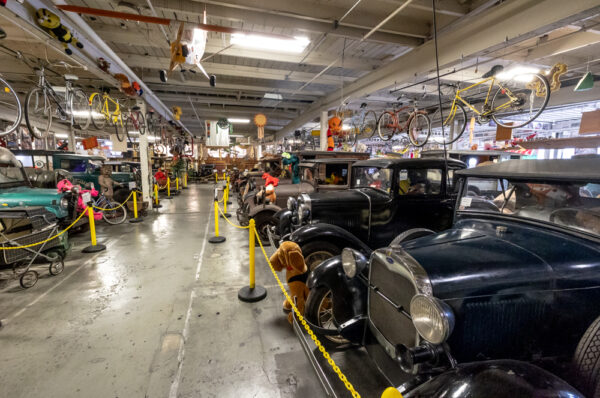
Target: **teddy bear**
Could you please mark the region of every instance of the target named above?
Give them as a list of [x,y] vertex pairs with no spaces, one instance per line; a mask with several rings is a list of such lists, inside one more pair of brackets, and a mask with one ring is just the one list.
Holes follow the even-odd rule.
[[[301,314],[304,315],[305,304],[309,291],[306,283],[308,276],[308,269],[305,263],[302,252],[298,244],[288,241],[284,241],[280,246],[276,252],[270,258],[270,262],[274,269],[279,272],[286,268],[286,278],[289,294],[292,300],[295,300],[295,304]],[[292,306],[286,299],[283,304],[283,309],[291,312]],[[288,315],[288,321],[293,324],[293,314],[290,312]]]
[[67,54],[71,56],[72,52],[68,45],[71,44],[81,49],[85,46],[72,36],[71,31],[61,23],[60,17],[46,9],[41,8],[36,11],[36,23],[43,28],[53,37],[60,41]]

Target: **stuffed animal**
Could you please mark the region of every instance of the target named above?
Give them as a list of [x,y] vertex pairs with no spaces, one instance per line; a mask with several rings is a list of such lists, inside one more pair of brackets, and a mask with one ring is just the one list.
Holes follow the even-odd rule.
[[84,47],[75,37],[73,37],[69,29],[61,24],[60,17],[46,9],[42,8],[36,11],[36,23],[43,28],[53,37],[61,42],[67,54],[71,56],[72,51],[69,47],[69,43],[81,49]]
[[[99,193],[94,189],[87,190],[83,189],[78,185],[73,185],[68,179],[64,179],[59,181],[57,185],[57,190],[59,193],[72,192],[76,192],[78,195],[77,208],[77,212],[80,213],[85,210],[87,204],[84,203],[82,195],[89,192],[92,197],[97,197]],[[103,217],[101,212],[97,212],[93,210],[94,220],[98,221],[102,220]]]
[[[286,268],[286,279],[291,299],[296,301],[296,306],[302,315],[304,312],[305,304],[309,291],[306,283],[308,276],[308,269],[305,263],[300,247],[295,242],[285,241],[280,246],[276,252],[270,258],[270,262],[274,269],[279,272]],[[286,300],[283,305],[284,310],[291,310],[291,304]],[[293,316],[291,312],[288,316],[288,322],[293,323]]]
[[97,60],[97,64],[100,69],[106,73],[109,73],[109,69],[111,65],[110,63],[103,58],[101,57],[100,56]]
[[292,183],[295,184],[300,184],[300,175],[299,160],[296,155],[285,152],[282,155],[282,164],[285,166],[290,165],[291,169]]
[[173,118],[178,121],[179,120],[180,120],[182,114],[182,110],[181,107],[177,106],[173,106],[172,109],[173,114]]
[[334,146],[334,142],[333,135],[339,135],[342,130],[342,121],[339,117],[335,116],[330,118],[328,122],[327,140],[328,146],[327,151],[333,151]]
[[270,175],[271,174],[264,172],[261,178],[265,180],[265,187],[269,185],[272,185],[273,187],[277,187],[279,182],[279,179]]

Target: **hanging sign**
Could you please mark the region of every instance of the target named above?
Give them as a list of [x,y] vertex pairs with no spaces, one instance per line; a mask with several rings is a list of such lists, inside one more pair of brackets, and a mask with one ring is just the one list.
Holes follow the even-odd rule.
[[267,122],[267,118],[264,114],[260,113],[254,116],[254,122],[258,129],[258,139],[260,140],[264,139],[264,126],[265,128]]

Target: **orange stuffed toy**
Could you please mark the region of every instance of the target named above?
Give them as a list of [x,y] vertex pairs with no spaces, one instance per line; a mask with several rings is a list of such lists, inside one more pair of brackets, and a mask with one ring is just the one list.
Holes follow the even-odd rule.
[[[295,242],[285,241],[280,246],[276,252],[270,258],[271,264],[276,271],[282,271],[285,267],[286,271],[286,278],[291,299],[296,301],[296,306],[302,315],[304,312],[305,304],[309,291],[306,283],[308,276],[308,269],[305,263],[300,247]],[[291,310],[291,306],[286,299],[283,305],[284,310]],[[288,314],[288,322],[293,323],[293,313]]]
[[334,142],[333,135],[338,135],[342,130],[342,121],[339,117],[335,116],[328,120],[328,124],[327,139],[328,146],[327,151],[333,151],[334,146]]

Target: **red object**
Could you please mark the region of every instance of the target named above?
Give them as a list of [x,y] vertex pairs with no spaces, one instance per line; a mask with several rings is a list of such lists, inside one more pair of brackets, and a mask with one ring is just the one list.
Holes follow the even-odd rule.
[[156,179],[157,184],[162,186],[166,185],[167,181],[167,177],[165,173],[159,170],[154,175],[155,181]]
[[279,186],[278,185],[279,179],[275,177],[273,177],[269,174],[268,173],[264,173],[261,178],[265,180],[265,187],[269,185],[273,185],[273,187]]
[[91,137],[83,140],[82,143],[85,150],[87,150],[95,148],[99,146],[97,139],[97,137]]
[[0,4],[1,6],[5,6],[7,1],[8,0],[0,0]]

